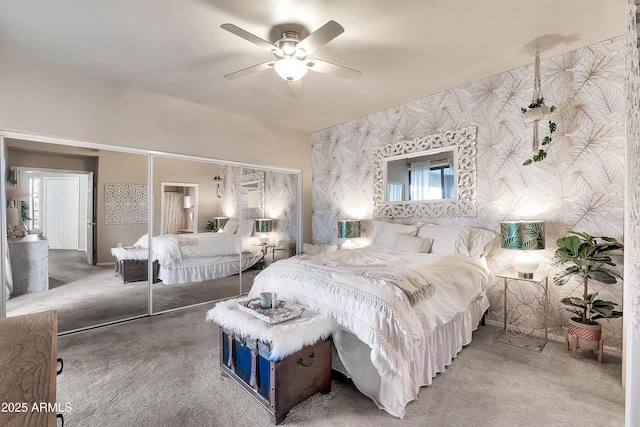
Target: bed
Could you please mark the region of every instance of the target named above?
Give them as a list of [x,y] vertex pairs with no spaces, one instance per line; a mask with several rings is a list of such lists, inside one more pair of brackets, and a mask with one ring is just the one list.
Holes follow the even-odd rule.
[[[262,244],[257,236],[252,236],[253,220],[246,220],[242,222],[229,220],[221,233],[210,233],[169,234],[153,237],[152,242],[153,260],[158,263],[157,277],[166,285],[203,281],[233,275],[250,267],[263,260]],[[116,269],[126,261],[139,262],[146,262],[148,255],[148,236],[144,235],[130,248],[112,248],[111,252],[116,260]],[[124,283],[134,280],[122,276]]]
[[495,233],[478,228],[462,226],[409,225],[373,222],[371,245],[362,248],[337,250],[315,255],[306,254],[277,262],[268,267],[255,278],[249,297],[253,298],[265,291],[273,292],[280,298],[297,302],[334,319],[337,331],[332,338],[337,356],[333,362],[333,368],[350,377],[361,392],[372,399],[378,407],[399,418],[403,417],[407,403],[415,399],[421,387],[429,385],[438,372],[443,372],[465,345],[471,343],[472,335],[489,306],[485,290],[494,279],[484,259],[493,246]]

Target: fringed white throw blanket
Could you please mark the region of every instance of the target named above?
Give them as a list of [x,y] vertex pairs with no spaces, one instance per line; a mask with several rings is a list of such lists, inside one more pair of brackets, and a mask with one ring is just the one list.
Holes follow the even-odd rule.
[[413,305],[432,296],[435,290],[434,286],[421,274],[415,270],[409,268],[379,264],[367,265],[351,264],[347,264],[315,258],[298,257],[290,259],[289,262],[296,263],[314,268],[330,270],[339,273],[363,276],[363,279],[367,280],[373,285],[387,288],[394,291],[395,295],[399,298],[408,298],[411,305]]
[[259,340],[270,344],[269,360],[279,360],[302,349],[306,346],[313,344],[321,339],[329,338],[337,326],[333,320],[306,309],[300,317],[276,324],[269,324],[246,313],[237,308],[237,302],[248,298],[244,297],[218,302],[215,307],[207,312],[206,320],[213,321],[228,331],[243,337]]
[[399,367],[407,365],[406,356],[411,354],[412,348],[424,346],[420,323],[410,301],[433,295],[433,286],[425,280],[420,280],[417,272],[411,274],[408,269],[386,267],[386,273],[378,264],[365,275],[366,265],[355,267],[348,263],[324,263],[318,259],[299,257],[279,261],[260,273],[255,279],[249,297],[256,297],[263,291],[275,292],[279,299],[286,299],[304,305],[333,319],[342,327],[350,331],[372,348],[372,357],[382,378],[389,378],[396,374]]

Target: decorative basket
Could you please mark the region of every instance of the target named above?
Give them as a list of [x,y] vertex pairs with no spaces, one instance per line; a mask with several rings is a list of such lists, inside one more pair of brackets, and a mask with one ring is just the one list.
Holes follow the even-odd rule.
[[589,341],[599,341],[601,337],[601,329],[594,330],[590,329],[586,329],[582,327],[577,327],[570,324],[568,330],[569,335],[578,337],[579,339]]

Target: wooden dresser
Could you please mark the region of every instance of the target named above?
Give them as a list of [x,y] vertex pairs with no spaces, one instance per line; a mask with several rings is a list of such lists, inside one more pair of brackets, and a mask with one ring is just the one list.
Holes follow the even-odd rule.
[[[56,395],[57,311],[37,313],[0,319],[0,405],[0,426],[56,426]],[[46,408],[55,410],[49,412]]]

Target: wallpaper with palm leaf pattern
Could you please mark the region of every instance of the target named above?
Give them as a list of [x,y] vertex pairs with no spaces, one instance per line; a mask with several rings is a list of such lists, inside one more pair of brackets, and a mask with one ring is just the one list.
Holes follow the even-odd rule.
[[[552,117],[557,126],[545,161],[522,167],[523,161],[530,157],[532,125],[525,124],[520,109],[529,105],[533,91],[533,64],[518,68],[325,129],[312,134],[313,200],[313,243],[334,243],[338,240],[337,219],[371,219],[373,215],[372,151],[374,147],[473,125],[477,126],[477,218],[421,218],[432,223],[474,225],[498,232],[500,220],[545,220],[546,249],[534,252],[544,267],[548,267],[559,237],[572,230],[622,239],[624,210],[625,100],[624,87],[626,37],[619,37],[559,56],[541,60],[542,92],[548,104],[557,108]],[[550,305],[550,333],[562,336],[568,314],[559,301],[563,296],[579,292],[580,283],[556,287],[549,279]],[[533,303],[533,308],[517,309],[512,319],[524,328],[543,329],[544,313],[541,305]],[[494,274],[514,272],[511,264],[514,251],[495,249],[488,260]],[[503,283],[497,279],[489,291],[491,305],[490,320],[503,321]],[[605,345],[617,347],[621,345],[622,321],[615,319],[604,323]],[[601,288],[600,297],[622,302],[622,284]],[[534,287],[524,284],[518,287],[524,302],[534,301]],[[363,231],[366,236],[368,222],[364,221]],[[541,123],[541,136],[547,135]]]

